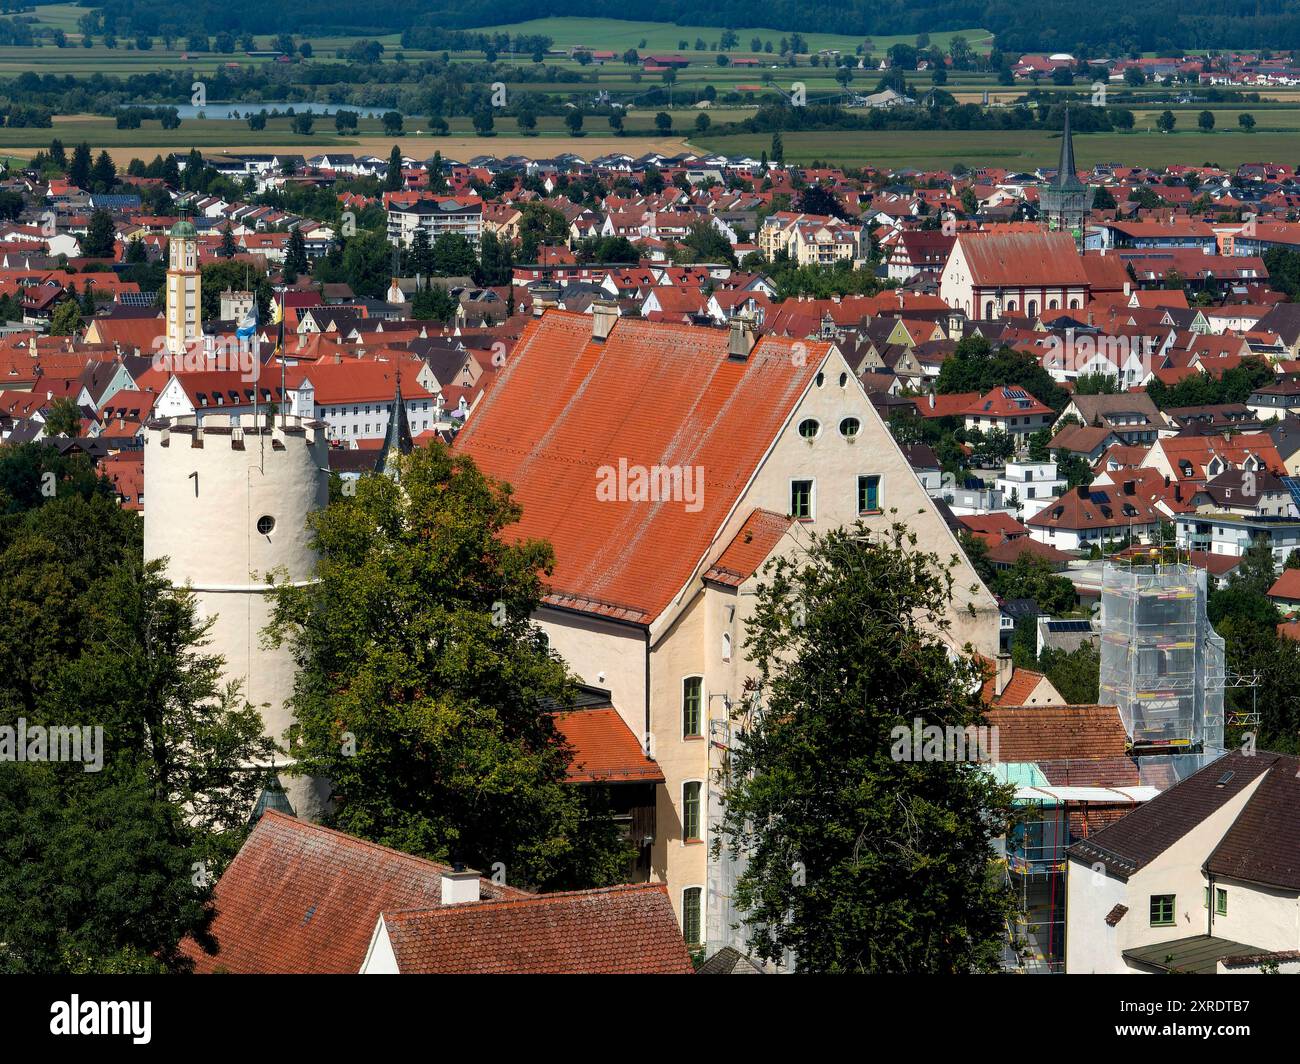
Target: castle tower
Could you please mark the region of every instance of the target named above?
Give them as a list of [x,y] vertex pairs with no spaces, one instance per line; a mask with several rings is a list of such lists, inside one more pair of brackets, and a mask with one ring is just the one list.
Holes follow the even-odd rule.
[[1052,183],[1041,188],[1039,197],[1042,216],[1052,230],[1072,233],[1079,244],[1082,240],[1084,223],[1093,203],[1094,189],[1078,180],[1068,108],[1065,113],[1057,175]]
[[190,344],[201,337],[201,279],[198,262],[198,234],[193,224],[182,217],[169,231],[169,262],[166,277],[166,343],[168,354],[182,354]]
[[[144,515],[144,559],[167,558],[167,577],[173,585],[192,588],[200,620],[212,620],[209,651],[225,658],[225,680],[239,680],[244,698],[262,713],[266,734],[287,751],[285,735],[293,716],[285,704],[294,689],[296,666],[290,648],[263,648],[260,635],[271,617],[272,602],[266,575],[278,570],[277,580],[300,583],[314,580],[316,559],[306,525],[308,514],[328,504],[328,446],[325,424],[308,418],[262,416],[258,424],[234,423],[229,415],[208,414],[200,427],[192,416],[151,422],[145,427],[144,480],[147,503]],[[315,819],[323,810],[323,789],[301,776],[280,778],[298,815]],[[283,766],[289,755],[281,753],[276,762]]]

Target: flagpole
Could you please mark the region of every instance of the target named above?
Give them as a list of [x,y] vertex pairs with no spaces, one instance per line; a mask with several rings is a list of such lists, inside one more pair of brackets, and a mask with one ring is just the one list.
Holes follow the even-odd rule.
[[284,290],[282,286],[280,290],[279,315],[279,325],[277,347],[281,363],[281,395],[280,399],[281,427],[285,428],[287,424],[287,416],[284,406],[287,397],[286,384],[286,364],[284,348],[285,336],[285,326]]

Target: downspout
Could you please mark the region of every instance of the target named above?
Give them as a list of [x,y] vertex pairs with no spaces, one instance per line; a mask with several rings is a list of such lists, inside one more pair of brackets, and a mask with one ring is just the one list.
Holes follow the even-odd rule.
[[651,632],[648,625],[645,631],[646,648],[645,655],[644,708],[644,743],[647,757],[653,758],[653,748],[651,724]]

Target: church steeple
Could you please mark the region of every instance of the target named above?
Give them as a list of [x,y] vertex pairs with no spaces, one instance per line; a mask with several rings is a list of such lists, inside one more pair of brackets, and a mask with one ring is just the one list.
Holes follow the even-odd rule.
[[1094,189],[1078,179],[1068,107],[1065,112],[1057,173],[1054,180],[1040,188],[1039,203],[1042,217],[1051,230],[1073,233],[1077,244],[1082,241],[1084,224],[1092,205]]
[[397,478],[397,472],[394,457],[398,454],[410,454],[414,447],[401,390],[401,369],[398,363],[396,373],[395,394],[392,412],[388,420],[386,435],[375,466],[376,471]]
[[1070,122],[1070,114],[1067,106],[1065,111],[1059,163],[1055,184],[1056,188],[1074,190],[1083,187],[1083,183],[1078,180]]

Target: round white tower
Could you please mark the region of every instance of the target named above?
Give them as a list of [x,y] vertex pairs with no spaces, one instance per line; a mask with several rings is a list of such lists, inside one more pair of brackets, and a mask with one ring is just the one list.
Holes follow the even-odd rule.
[[[144,559],[167,558],[167,574],[173,586],[192,588],[201,620],[212,620],[209,651],[225,658],[225,680],[239,680],[244,698],[262,713],[266,734],[284,749],[293,713],[285,706],[294,689],[296,667],[290,647],[265,648],[261,639],[273,607],[268,576],[273,574],[277,583],[314,581],[316,560],[306,525],[308,514],[328,504],[328,447],[325,423],[306,418],[263,415],[255,425],[247,415],[239,425],[228,415],[207,414],[200,427],[192,416],[151,422],[144,432]],[[321,813],[321,790],[303,778],[282,779],[298,814],[311,819]]]

